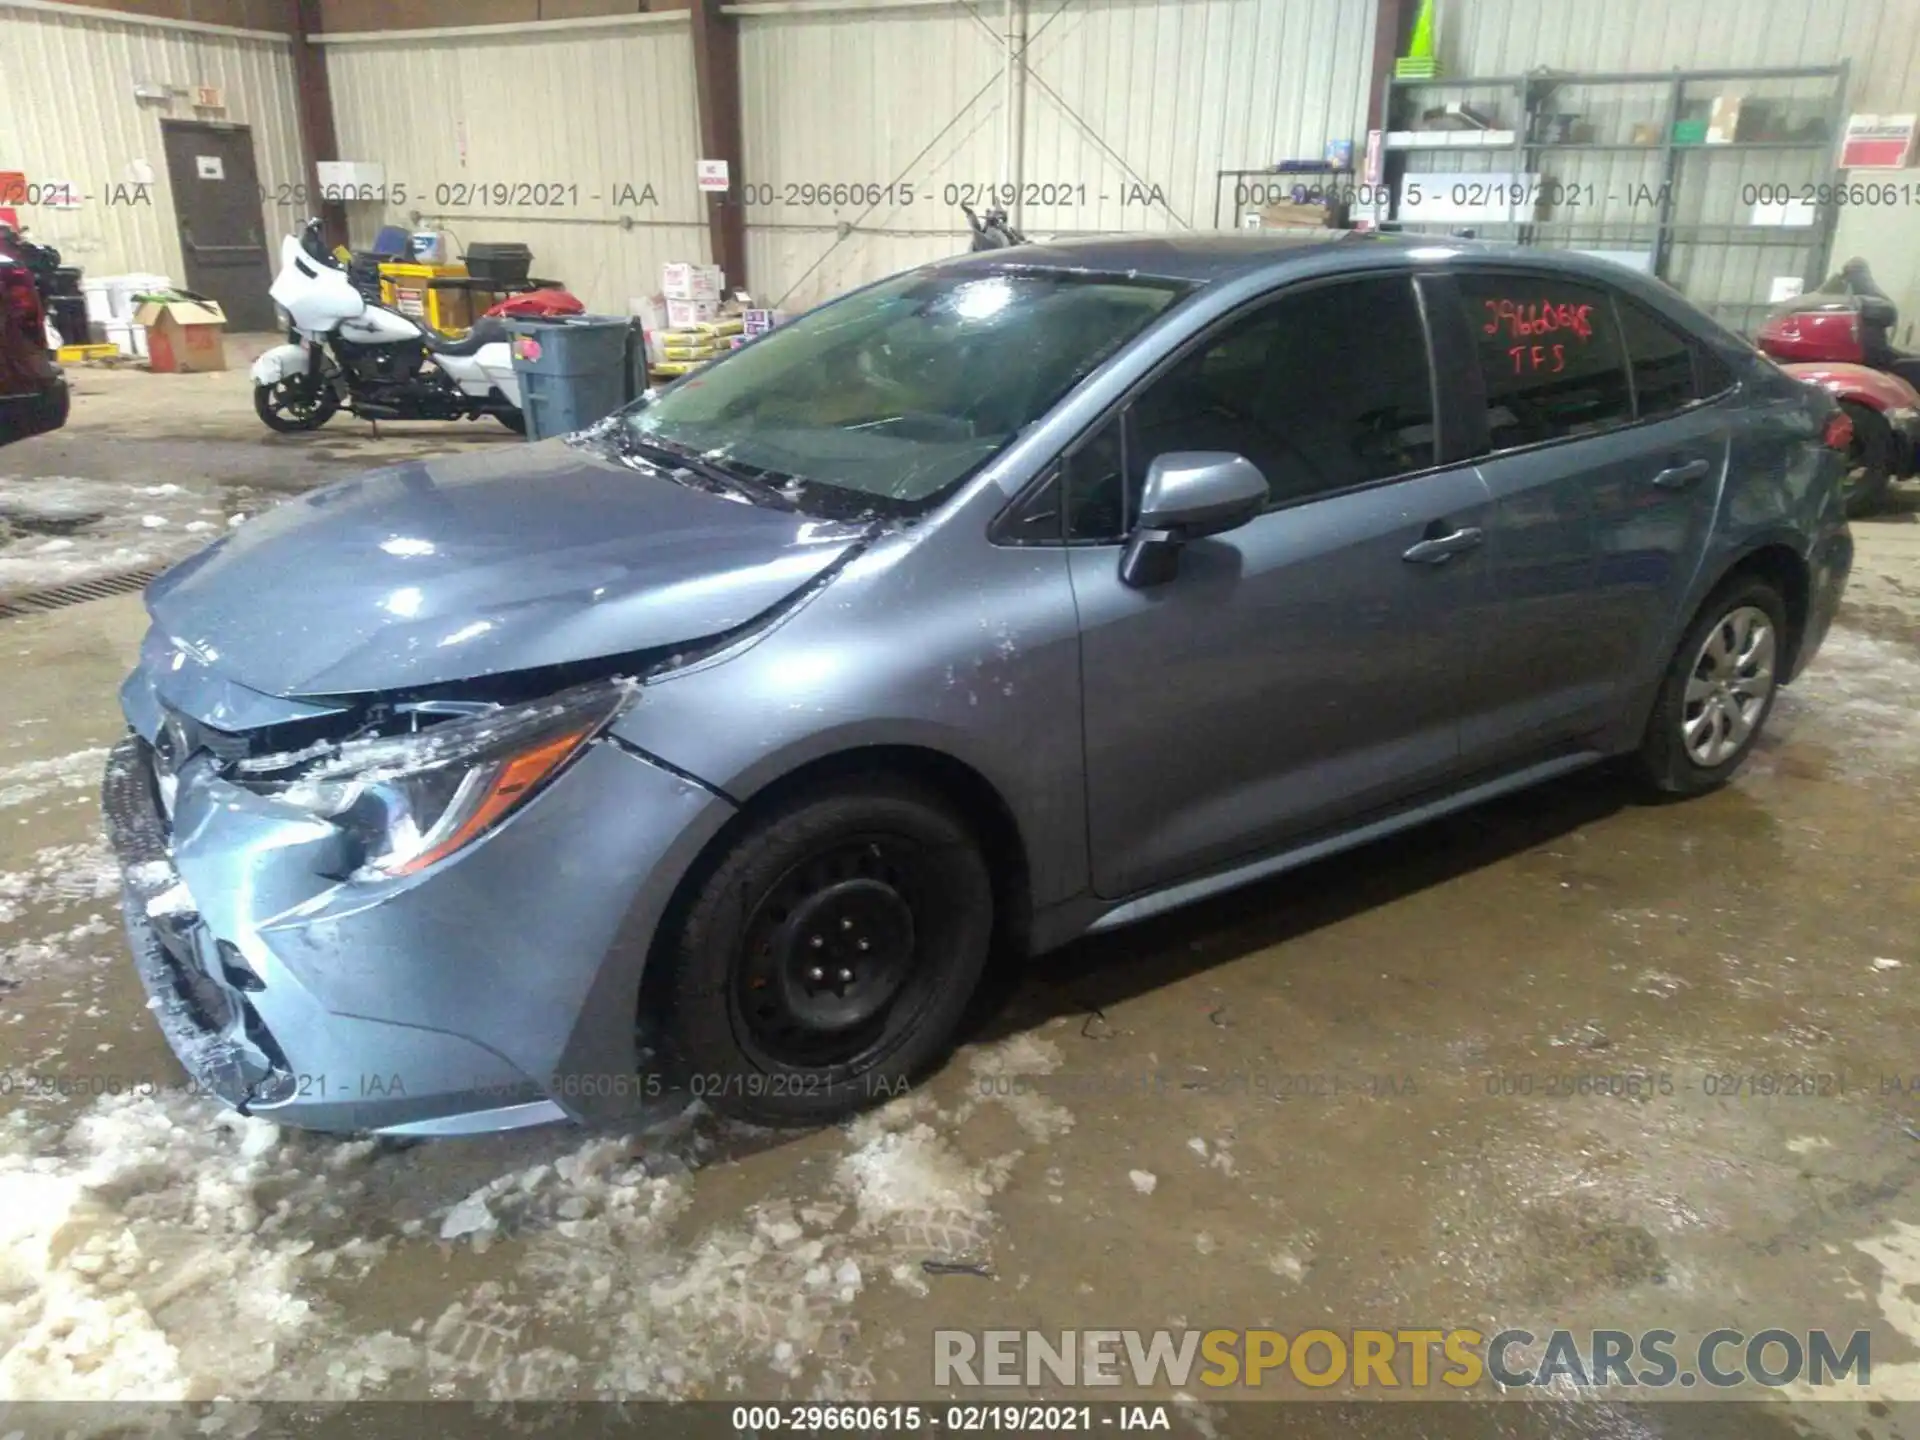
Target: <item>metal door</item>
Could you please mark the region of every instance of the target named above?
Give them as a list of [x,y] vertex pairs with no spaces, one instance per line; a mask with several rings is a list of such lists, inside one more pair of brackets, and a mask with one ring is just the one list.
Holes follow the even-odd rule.
[[226,315],[228,332],[260,332],[276,330],[275,310],[268,292],[271,280],[251,131],[245,126],[215,122],[162,120],[163,134],[187,289],[218,301]]
[[1116,898],[1180,878],[1398,800],[1446,778],[1458,765],[1458,726],[1466,703],[1469,627],[1486,575],[1477,555],[1463,554],[1446,563],[1423,563],[1417,548],[1436,535],[1483,523],[1486,490],[1468,465],[1264,514],[1243,529],[1188,546],[1175,580],[1146,592],[1127,588],[1118,578],[1118,552],[1102,546],[1070,551],[1071,576],[1081,618],[1087,773],[1096,892]]
[[[1478,357],[1449,378],[1467,408],[1484,417],[1479,468],[1493,502],[1486,530],[1491,586],[1476,638],[1472,713],[1462,725],[1462,756],[1474,767],[1497,765],[1554,745],[1579,741],[1613,722],[1664,640],[1704,553],[1728,459],[1727,417],[1714,405],[1636,421],[1652,397],[1638,402],[1611,292],[1587,278],[1515,269],[1462,269],[1454,281]],[[1674,338],[1686,367],[1685,341]]]
[[[1470,637],[1488,572],[1477,548],[1489,497],[1472,463],[1433,464],[1448,448],[1436,439],[1431,363],[1410,275],[1383,273],[1291,288],[1224,323],[1180,355],[1130,401],[1124,416],[1124,513],[1095,504],[1094,535],[1128,528],[1145,468],[1155,455],[1184,450],[1232,451],[1253,461],[1269,481],[1271,508],[1241,528],[1185,546],[1174,579],[1140,590],[1121,582],[1118,546],[1075,544],[1068,560],[1081,622],[1089,823],[1097,894],[1119,898],[1200,872],[1404,800],[1458,770],[1458,726],[1469,705]],[[1067,459],[1069,535],[1087,539],[1077,520],[1086,497],[1108,497],[1109,455],[1083,468],[1079,451]]]

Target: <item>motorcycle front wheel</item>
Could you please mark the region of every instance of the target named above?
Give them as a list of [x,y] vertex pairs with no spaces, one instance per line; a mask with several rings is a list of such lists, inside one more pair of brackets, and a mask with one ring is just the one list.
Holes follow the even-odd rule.
[[256,412],[268,427],[280,433],[294,433],[316,430],[326,423],[340,407],[340,399],[335,387],[321,378],[308,373],[288,377],[272,385],[262,384],[255,387],[254,397]]
[[525,414],[522,409],[493,411],[496,419],[504,426],[515,433],[524,436],[527,430]]

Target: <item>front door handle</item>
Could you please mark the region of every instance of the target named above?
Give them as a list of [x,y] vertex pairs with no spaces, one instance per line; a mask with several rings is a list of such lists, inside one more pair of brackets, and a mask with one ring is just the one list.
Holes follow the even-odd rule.
[[1441,535],[1421,540],[1403,552],[1403,559],[1408,562],[1435,565],[1445,564],[1453,555],[1479,546],[1484,541],[1484,532],[1480,528],[1466,527]]
[[1652,484],[1663,489],[1682,489],[1706,475],[1710,467],[1708,460],[1702,458],[1661,470],[1653,477]]

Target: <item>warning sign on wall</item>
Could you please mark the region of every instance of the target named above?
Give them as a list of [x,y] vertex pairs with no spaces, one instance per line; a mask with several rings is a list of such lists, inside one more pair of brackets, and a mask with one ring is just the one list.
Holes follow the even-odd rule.
[[1849,117],[1844,134],[1840,164],[1841,168],[1899,169],[1907,166],[1914,139],[1917,117],[1913,115],[1878,115],[1856,114]]

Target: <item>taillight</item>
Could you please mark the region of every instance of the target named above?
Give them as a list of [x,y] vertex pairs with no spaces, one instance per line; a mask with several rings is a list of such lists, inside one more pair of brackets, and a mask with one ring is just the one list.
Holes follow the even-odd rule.
[[1853,424],[1849,415],[1843,410],[1836,409],[1828,418],[1823,429],[1822,442],[1827,448],[1842,452],[1850,451],[1854,436]]

